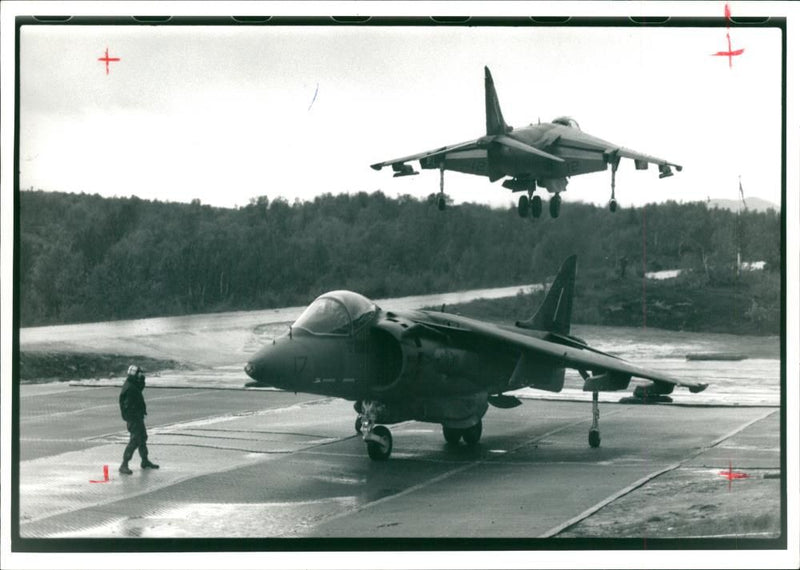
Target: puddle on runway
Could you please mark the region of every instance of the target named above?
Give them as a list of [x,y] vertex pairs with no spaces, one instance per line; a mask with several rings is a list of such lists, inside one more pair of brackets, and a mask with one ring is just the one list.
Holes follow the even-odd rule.
[[200,538],[204,537],[223,538],[261,537],[274,538],[290,533],[301,532],[315,522],[333,513],[355,508],[359,502],[356,496],[344,496],[307,501],[296,501],[265,503],[203,503],[181,504],[139,517],[117,517],[101,525],[54,534],[52,538],[128,538],[133,537],[152,538]]

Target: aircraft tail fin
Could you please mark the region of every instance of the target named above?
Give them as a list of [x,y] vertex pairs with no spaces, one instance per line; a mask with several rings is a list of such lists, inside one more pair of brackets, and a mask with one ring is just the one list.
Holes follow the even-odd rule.
[[485,66],[485,96],[486,118],[486,135],[493,135],[504,134],[513,130],[505,122],[500,107],[499,102],[491,74],[489,68]]
[[535,314],[529,319],[525,321],[517,321],[516,326],[527,329],[546,331],[569,336],[570,329],[577,262],[577,255],[572,255],[565,260],[549,289],[544,300]]

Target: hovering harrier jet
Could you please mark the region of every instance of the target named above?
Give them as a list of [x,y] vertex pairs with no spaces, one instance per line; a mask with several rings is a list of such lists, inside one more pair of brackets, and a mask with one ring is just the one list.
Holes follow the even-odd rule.
[[244,371],[254,380],[247,386],[272,386],[280,389],[338,397],[354,401],[356,413],[355,430],[363,435],[369,457],[378,461],[389,457],[392,447],[392,433],[383,425],[412,420],[442,424],[444,439],[451,444],[476,445],[482,434],[482,419],[490,404],[501,409],[521,405],[521,400],[505,392],[527,387],[559,393],[564,385],[565,368],[577,369],[584,380],[583,390],[593,392],[593,419],[588,439],[590,447],[600,446],[598,391],[626,390],[633,376],[652,382],[635,388],[633,396],[661,398],[680,385],[695,393],[706,389],[706,384],[678,379],[657,371],[649,370],[593,348],[569,333],[577,256],[571,256],[563,264],[539,309],[532,317],[513,326],[501,326],[442,312],[421,310],[398,312],[381,309],[362,295],[344,290],[323,294],[310,305],[284,335],[262,348],[247,364]]
[[560,193],[566,190],[567,179],[571,176],[606,170],[611,165],[611,196],[609,207],[612,212],[616,211],[615,176],[621,158],[633,159],[637,170],[647,169],[650,162],[659,166],[659,178],[673,176],[672,166],[681,171],[683,167],[663,159],[633,151],[583,132],[576,121],[569,117],[559,117],[548,123],[541,123],[515,129],[505,124],[490,71],[485,66],[486,135],[477,139],[370,165],[375,171],[391,165],[395,177],[419,174],[409,163],[418,160],[422,169],[440,169],[439,209],[444,209],[444,170],[451,170],[488,177],[491,183],[509,176],[501,185],[513,192],[526,192],[519,198],[518,209],[520,216],[540,217],[542,209],[542,198],[534,193],[538,186],[553,194],[549,204],[551,217],[558,217],[561,203]]

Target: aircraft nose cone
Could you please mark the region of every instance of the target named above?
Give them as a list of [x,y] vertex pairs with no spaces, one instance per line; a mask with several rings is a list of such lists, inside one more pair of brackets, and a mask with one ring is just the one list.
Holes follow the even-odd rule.
[[280,342],[276,345],[269,345],[264,347],[249,359],[243,371],[258,384],[279,387],[284,387],[293,381],[294,375],[294,353],[295,343],[288,343]]

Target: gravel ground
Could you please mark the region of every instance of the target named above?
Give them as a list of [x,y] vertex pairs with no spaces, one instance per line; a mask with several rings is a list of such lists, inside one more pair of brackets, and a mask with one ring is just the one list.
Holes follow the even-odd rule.
[[780,537],[780,482],[778,470],[753,469],[733,469],[733,473],[744,473],[748,477],[729,480],[725,473],[729,469],[679,468],[652,480],[646,485],[615,501],[588,518],[560,533],[558,537],[606,537],[611,538],[646,537],[661,538],[706,537],[775,538]]

